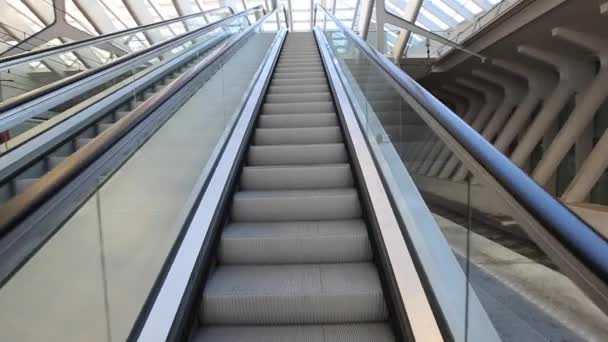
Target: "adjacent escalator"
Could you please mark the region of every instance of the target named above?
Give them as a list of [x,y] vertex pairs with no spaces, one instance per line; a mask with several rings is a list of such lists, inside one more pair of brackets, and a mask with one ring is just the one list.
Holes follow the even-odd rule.
[[[186,73],[210,54],[220,45],[226,43],[250,26],[247,16],[257,12],[258,8],[242,12],[223,20],[200,28],[188,37],[180,37],[167,41],[167,46],[146,52],[152,54],[142,62],[135,62],[133,67],[117,66],[106,70],[115,74],[99,88],[82,91],[77,99],[61,97],[61,89],[53,101],[61,104],[52,111],[48,111],[45,104],[33,104],[22,112],[29,116],[28,112],[39,112],[36,118],[41,117],[32,125],[32,119],[15,119],[11,113],[3,112],[0,116],[0,122],[14,121],[10,130],[12,139],[7,143],[0,145],[0,235],[4,234],[14,223],[26,214],[26,207],[34,207],[23,205],[26,197],[40,197],[41,189],[51,183],[47,177],[45,181],[40,180],[67,163],[69,159],[113,126],[127,125],[131,121],[136,122],[146,116],[146,102],[156,95],[165,91],[177,78]],[[69,88],[79,84],[69,84],[64,87]],[[93,76],[90,82],[99,82]]]

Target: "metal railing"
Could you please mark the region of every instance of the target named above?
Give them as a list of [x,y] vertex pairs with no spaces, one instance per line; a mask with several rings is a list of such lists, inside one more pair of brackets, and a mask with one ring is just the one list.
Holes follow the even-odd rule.
[[332,19],[340,31],[350,39],[362,53],[372,61],[398,89],[401,94],[407,94],[408,101],[421,108],[417,113],[447,145],[456,145],[457,150],[461,151],[467,167],[490,181],[495,191],[508,201],[522,226],[539,245],[549,247],[545,251],[551,258],[604,312],[608,312],[608,242],[590,226],[535,182],[476,131],[380,52],[370,46],[318,3],[315,9],[321,9],[326,16]]
[[234,10],[229,6],[225,6],[214,9],[161,21],[149,24],[97,36],[82,40],[62,44],[39,50],[23,52],[18,54],[0,58],[0,71],[16,65],[33,61],[52,55],[73,50],[93,44],[97,44],[112,40],[125,35],[132,35],[147,30],[198,17],[204,17],[205,15],[227,10],[233,15],[235,14]]
[[[94,141],[75,152],[59,166],[43,176],[39,182],[0,207],[0,234],[5,234],[21,219],[35,208],[53,193],[59,189],[75,175],[94,160],[147,115],[180,89],[212,60],[226,49],[220,45],[219,52],[215,51],[201,62],[186,72],[159,93],[153,96],[115,125],[102,132]],[[239,17],[248,15],[261,9],[261,5],[255,7],[201,28],[200,30],[206,30],[217,27],[226,21]],[[229,42],[220,43],[233,45]]]
[[[12,122],[23,117],[30,117],[47,110],[66,100],[71,99],[107,80],[99,76],[108,72],[113,73],[113,69],[120,67],[126,70],[158,53],[201,35],[217,28],[227,21],[237,17],[247,16],[258,11],[263,10],[263,6],[257,6],[201,27],[197,29],[149,47],[121,57],[111,62],[94,69],[87,70],[42,87],[6,101],[0,104],[0,130],[7,129]],[[68,85],[72,91],[67,93],[55,94],[56,91],[68,90]],[[89,82],[92,77],[96,82]],[[86,86],[81,83],[88,82]],[[52,100],[45,104],[48,99]]]

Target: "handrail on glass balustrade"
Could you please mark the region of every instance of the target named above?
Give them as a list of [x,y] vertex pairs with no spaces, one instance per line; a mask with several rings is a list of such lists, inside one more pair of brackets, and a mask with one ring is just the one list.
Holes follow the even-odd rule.
[[375,64],[384,72],[390,81],[404,93],[408,95],[406,101],[415,103],[415,107],[423,109],[416,111],[442,139],[448,139],[466,158],[468,167],[492,182],[497,192],[507,199],[524,228],[528,231],[533,232],[540,245],[549,246],[546,252],[553,260],[604,312],[608,312],[608,241],[561,202],[548,193],[476,131],[380,52],[374,49],[321,5],[316,3],[315,12],[319,9],[336,24],[338,30],[346,36]]
[[41,96],[46,95],[56,90],[77,82],[94,75],[98,74],[119,64],[126,63],[134,58],[154,50],[161,49],[170,44],[178,39],[182,39],[194,36],[209,31],[218,27],[227,21],[232,20],[238,17],[247,16],[257,11],[264,10],[262,6],[257,6],[240,12],[212,23],[209,23],[199,28],[164,41],[121,57],[116,59],[109,63],[102,65],[97,68],[84,71],[62,79],[56,82],[48,84],[44,86],[0,103],[0,122],[5,118],[14,114],[6,112],[27,103],[32,100],[37,99]]
[[[278,12],[273,10],[247,28],[235,38],[221,43],[218,48],[159,92],[147,100],[115,125],[102,132],[96,139],[74,153],[60,166],[52,170],[41,178],[40,187],[30,188],[0,207],[0,236],[13,229],[16,224],[45,200],[57,191],[83,169],[104,152],[121,137],[123,136],[151,112],[172,96],[199,73],[228,50],[244,39],[248,34],[258,27],[271,15]],[[208,25],[214,27],[220,23],[235,17],[245,15],[260,9],[261,5],[254,8],[248,9],[233,16]]]
[[215,9],[209,10],[152,23],[122,30],[81,40],[71,42],[39,50],[25,52],[5,57],[0,57],[0,71],[22,63],[31,62],[49,56],[64,52],[69,52],[76,49],[90,45],[106,42],[128,34],[132,35],[153,28],[159,27],[197,17],[203,17],[208,14],[221,11],[228,10],[232,16],[236,13],[230,6],[224,6]]

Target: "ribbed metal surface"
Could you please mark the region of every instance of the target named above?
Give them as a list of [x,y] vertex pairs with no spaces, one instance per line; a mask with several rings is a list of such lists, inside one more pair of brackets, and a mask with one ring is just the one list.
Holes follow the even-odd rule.
[[254,143],[261,145],[280,145],[284,144],[288,145],[299,144],[309,144],[322,143],[324,144],[339,143],[343,142],[343,137],[340,129],[337,125],[333,127],[299,128],[257,128],[254,138]]
[[224,265],[218,268],[207,284],[201,304],[201,316],[203,321],[209,324],[300,324],[365,322],[382,321],[387,318],[387,311],[375,267],[370,263],[343,263],[345,264],[237,265]]
[[251,146],[248,155],[248,162],[252,165],[298,165],[317,164],[344,163],[348,161],[345,145],[339,142],[338,144],[317,144],[295,145],[273,145]]
[[367,323],[363,324],[316,325],[263,326],[207,326],[197,332],[194,338],[194,342],[212,341],[221,342],[383,342],[394,341],[394,338],[388,325],[379,323]]
[[334,126],[339,124],[338,118],[337,118],[335,113],[312,113],[308,114],[273,115],[268,115],[260,117],[258,122],[260,128],[292,128],[315,127],[321,127]]
[[243,169],[241,177],[241,190],[258,190],[305,189],[346,188],[354,186],[354,182],[349,164],[345,163],[343,164],[324,164],[318,165],[286,166],[282,165],[274,166],[248,166]]
[[371,261],[372,251],[364,221],[358,220],[335,220],[333,221],[301,221],[279,222],[233,222],[225,227],[220,243],[218,257],[219,262],[223,264],[276,264],[360,262]]
[[232,199],[229,221],[222,231],[216,260],[218,264],[205,284],[199,314],[202,325],[194,337],[194,341],[393,341],[394,337],[387,322],[388,314],[368,235],[343,136],[313,37],[309,34],[290,34],[280,58],[261,112],[241,177],[239,190]]

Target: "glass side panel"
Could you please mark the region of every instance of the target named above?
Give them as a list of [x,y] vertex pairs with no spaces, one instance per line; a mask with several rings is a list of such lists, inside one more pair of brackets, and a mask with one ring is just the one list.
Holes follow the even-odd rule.
[[[393,196],[396,211],[404,223],[404,232],[409,237],[452,335],[456,341],[487,341],[501,339],[506,341],[567,340],[606,340],[608,336],[608,318],[548,255],[549,251],[542,248],[527,221],[521,221],[494,180],[472,165],[470,158],[447,132],[442,129],[413,97],[403,89],[341,30],[324,29],[324,35],[338,63],[342,80],[388,190]],[[478,110],[454,112],[470,125],[477,118]],[[323,12],[318,11],[317,27],[323,30],[325,20]],[[420,87],[418,96],[425,97],[433,96]]]
[[276,32],[259,30],[238,46],[232,57],[222,65],[212,65],[209,70],[217,70],[171,117],[168,121],[115,172],[99,180],[99,188],[41,249],[0,290],[0,341],[118,341],[125,340],[152,287],[171,248],[175,242],[188,214],[206,178],[206,172],[217,156],[216,151],[226,138],[225,133],[234,123],[246,98],[258,70],[270,48]]
[[[140,64],[116,74],[107,76],[107,80],[96,86],[92,86],[88,89],[81,88],[82,93],[78,96],[69,99],[41,113],[33,112],[27,115],[14,115],[14,117],[5,116],[4,122],[0,119],[0,130],[2,134],[2,139],[0,143],[0,156],[14,149],[45,131],[86,109],[101,99],[112,94],[154,71],[170,63],[173,59],[177,58],[190,51],[208,52],[219,42],[249,27],[249,21],[243,17],[235,17],[224,22],[217,28],[197,35],[191,39],[175,45],[168,46],[156,56],[146,60],[142,60]],[[23,81],[24,80],[11,73],[12,79]]]

